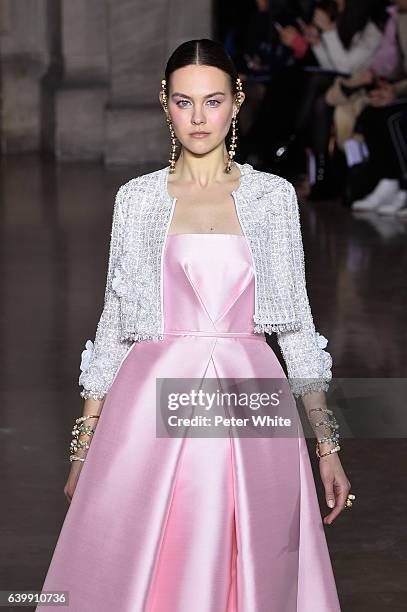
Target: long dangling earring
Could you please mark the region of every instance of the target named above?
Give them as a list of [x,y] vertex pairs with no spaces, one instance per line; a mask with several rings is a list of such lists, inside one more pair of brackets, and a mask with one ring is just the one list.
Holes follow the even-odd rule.
[[[231,167],[235,153],[237,137],[236,134],[237,120],[236,115],[233,115],[232,124],[232,135],[230,149],[228,152],[228,159],[227,164],[225,170],[226,174],[231,172]],[[238,76],[236,80],[237,97],[236,104],[239,110],[241,103],[241,98],[240,94],[242,91],[242,84],[241,80]]]
[[175,172],[175,168],[176,158],[175,160],[176,152],[176,139],[175,134],[171,120],[168,111],[167,98],[166,85],[166,81],[164,78],[161,82],[162,87],[161,90],[164,108],[166,112],[166,121],[170,131],[171,139],[171,156],[169,160],[170,164],[170,172],[171,174]]

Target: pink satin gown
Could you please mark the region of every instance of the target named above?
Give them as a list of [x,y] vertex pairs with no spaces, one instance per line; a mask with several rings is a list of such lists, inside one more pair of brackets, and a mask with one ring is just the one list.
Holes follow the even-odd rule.
[[302,436],[289,438],[205,437],[156,438],[156,378],[199,377],[285,378],[283,369],[262,334],[253,334],[254,274],[250,252],[244,236],[221,234],[169,234],[165,243],[163,279],[164,341],[146,341],[133,344],[123,359],[109,391],[42,588],[48,591],[69,590],[70,605],[64,609],[80,612],[339,612],[340,608],[306,443]]

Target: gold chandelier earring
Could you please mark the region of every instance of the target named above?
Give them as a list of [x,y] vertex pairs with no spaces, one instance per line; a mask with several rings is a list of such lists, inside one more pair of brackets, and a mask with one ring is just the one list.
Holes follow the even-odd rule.
[[[230,148],[228,152],[228,160],[225,170],[226,174],[231,172],[231,166],[235,155],[237,136],[236,134],[237,130],[237,119],[236,114],[233,115],[232,124],[232,134]],[[241,105],[241,100],[242,84],[241,79],[237,76],[236,83],[236,88],[237,92],[236,95],[237,97],[236,104],[239,110]]]
[[164,108],[166,112],[166,121],[170,131],[171,139],[171,156],[169,160],[170,164],[170,172],[171,174],[175,172],[176,154],[176,138],[171,119],[168,112],[167,93],[166,85],[166,81],[164,78],[161,82],[161,89],[163,104]]

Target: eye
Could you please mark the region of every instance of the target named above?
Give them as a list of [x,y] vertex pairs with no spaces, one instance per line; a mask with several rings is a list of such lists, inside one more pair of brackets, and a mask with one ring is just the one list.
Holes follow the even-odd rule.
[[181,100],[177,102],[176,105],[182,108],[186,107],[182,104],[185,102],[187,103],[190,101],[186,100]]
[[[190,102],[190,101],[184,99],[177,101],[176,105],[181,108],[185,108],[187,104],[191,103]],[[217,107],[220,103],[220,101],[213,99],[212,100],[208,100],[208,104],[213,108]],[[211,104],[209,103],[214,103],[216,104]]]

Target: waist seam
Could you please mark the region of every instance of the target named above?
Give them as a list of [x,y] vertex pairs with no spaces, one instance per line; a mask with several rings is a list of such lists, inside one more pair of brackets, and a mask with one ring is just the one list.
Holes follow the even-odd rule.
[[164,336],[169,335],[186,336],[209,337],[243,338],[252,339],[256,340],[266,341],[264,334],[257,335],[249,332],[222,332],[214,330],[215,331],[185,330],[169,330],[164,332]]

